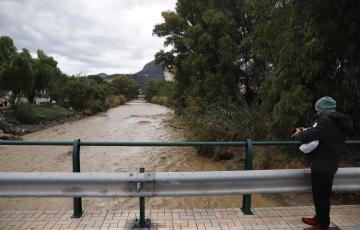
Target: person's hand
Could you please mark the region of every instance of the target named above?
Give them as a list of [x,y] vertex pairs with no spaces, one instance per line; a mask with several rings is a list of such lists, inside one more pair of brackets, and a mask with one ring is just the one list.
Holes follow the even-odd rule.
[[303,127],[299,127],[301,128],[296,128],[296,130],[291,136],[291,138],[297,138],[304,129]]

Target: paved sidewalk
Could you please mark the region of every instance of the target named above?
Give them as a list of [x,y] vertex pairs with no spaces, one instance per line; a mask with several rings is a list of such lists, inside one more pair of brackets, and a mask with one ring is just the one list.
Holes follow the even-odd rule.
[[[313,207],[307,206],[298,206],[296,207],[286,207],[258,208],[252,209],[255,215],[251,216],[246,216],[238,209],[216,209],[212,210],[208,209],[172,209],[146,210],[146,218],[150,218],[152,224],[151,229],[168,230],[240,230],[249,229],[253,230],[268,229],[302,229],[307,226],[301,222],[300,218],[305,215],[312,215],[314,212]],[[118,210],[114,211],[98,210],[87,210],[82,218],[78,219],[71,219],[72,211],[8,211],[0,210],[0,229],[4,230],[9,229],[48,229],[52,230],[77,229],[86,230],[105,229],[109,230],[122,229],[131,229],[135,219],[140,213],[136,210]],[[332,206],[331,215],[332,225],[333,229],[352,230],[360,230],[360,205],[346,205],[342,206]]]

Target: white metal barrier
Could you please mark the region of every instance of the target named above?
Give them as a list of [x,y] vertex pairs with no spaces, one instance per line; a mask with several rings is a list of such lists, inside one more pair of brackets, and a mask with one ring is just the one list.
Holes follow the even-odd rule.
[[[153,197],[176,196],[196,196],[241,194],[264,193],[301,192],[311,191],[310,176],[310,171],[307,169],[290,169],[288,170],[265,170],[231,171],[187,172],[165,172],[123,173],[101,173],[97,172],[69,173],[46,172],[42,173],[14,172],[4,172],[0,173],[0,197]],[[334,180],[333,190],[340,191],[349,191],[360,190],[360,168],[340,168],[337,173]]]

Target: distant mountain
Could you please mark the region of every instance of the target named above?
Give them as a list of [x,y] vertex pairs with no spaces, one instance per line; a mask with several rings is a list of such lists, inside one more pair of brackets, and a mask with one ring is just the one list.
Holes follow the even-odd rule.
[[[156,65],[154,61],[152,61],[144,65],[142,70],[134,74],[129,74],[129,77],[132,77],[137,84],[141,87],[144,85],[145,81],[155,79],[165,79],[164,73],[164,69],[159,65]],[[114,77],[119,76],[119,74],[114,74],[98,73],[100,74],[96,74],[107,81],[111,81]]]
[[110,75],[105,73],[100,73],[96,75],[99,76],[104,80],[107,81],[111,81],[114,77],[115,74]]
[[164,74],[164,70],[160,65],[156,65],[154,61],[152,61],[146,64],[145,65],[142,70],[134,74],[134,75],[139,76],[146,76],[144,75],[151,76],[163,76]]
[[160,65],[156,65],[154,61],[153,61],[146,64],[141,71],[138,72],[133,75],[133,78],[135,81],[139,86],[143,86],[144,82],[148,80],[155,79],[165,79],[164,74],[164,70]]
[[96,75],[100,76],[101,78],[105,78],[109,75],[105,73],[100,73]]

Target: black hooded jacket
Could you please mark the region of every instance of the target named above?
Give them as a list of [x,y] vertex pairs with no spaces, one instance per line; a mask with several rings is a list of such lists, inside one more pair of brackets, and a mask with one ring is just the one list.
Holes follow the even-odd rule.
[[345,141],[347,137],[352,133],[353,129],[353,123],[349,116],[338,112],[331,113],[321,114],[317,122],[317,126],[305,130],[300,133],[299,138],[302,143],[308,143],[319,139],[319,145],[314,151],[310,153],[311,165],[311,170],[319,173],[330,174],[335,174],[339,166],[340,160],[340,155],[343,151],[345,146]]

